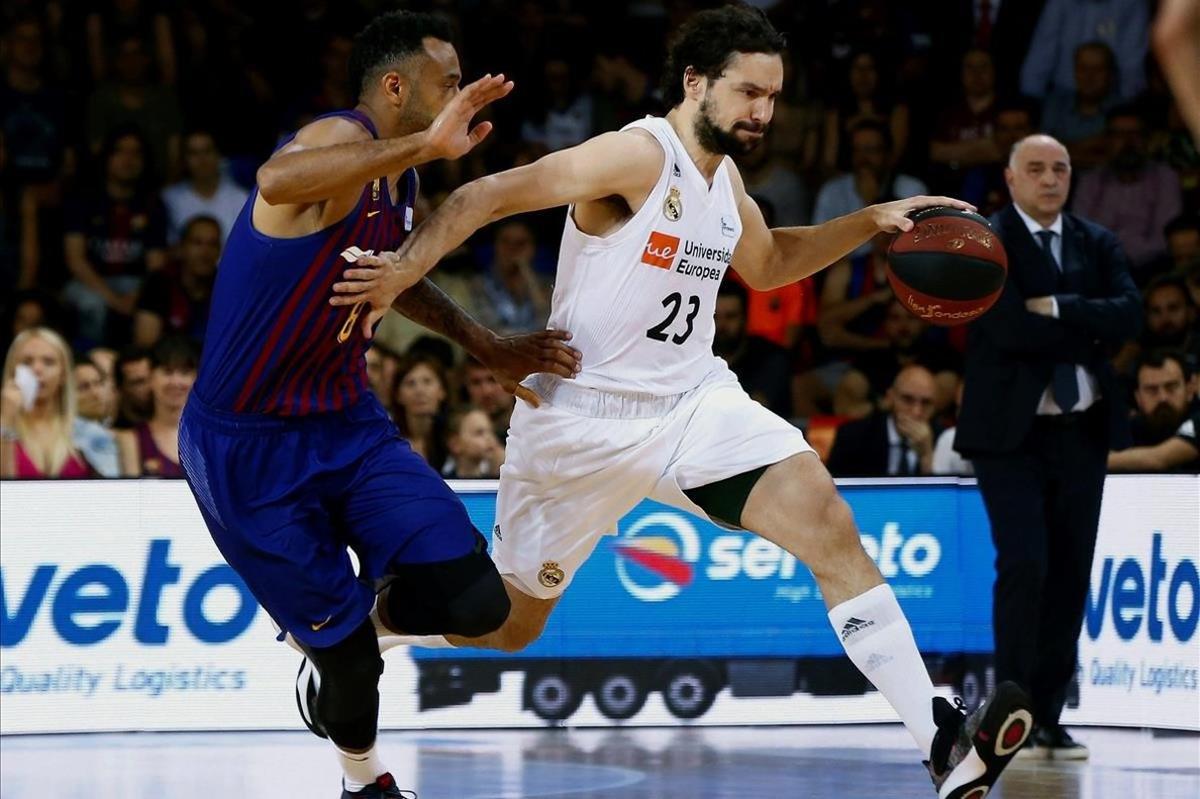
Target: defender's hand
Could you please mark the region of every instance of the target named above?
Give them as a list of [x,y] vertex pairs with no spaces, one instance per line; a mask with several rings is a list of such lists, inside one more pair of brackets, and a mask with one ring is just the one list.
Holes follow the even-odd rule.
[[875,205],[868,207],[878,231],[893,233],[912,230],[914,222],[907,214],[931,207],[944,206],[975,213],[977,209],[973,205],[953,198],[941,196],[917,196],[915,197]]
[[508,94],[514,86],[513,81],[506,81],[503,74],[493,76],[489,74],[463,88],[445,107],[425,132],[427,153],[431,159],[456,159],[467,153],[490,133],[493,125],[489,122],[482,122],[471,128],[471,121],[484,107]]
[[366,339],[372,338],[374,325],[384,316],[397,296],[421,280],[426,271],[396,252],[384,252],[374,255],[358,255],[352,262],[354,266],[343,271],[343,280],[333,285],[334,296],[328,301],[334,306],[353,306],[352,318],[364,305],[369,305],[370,311],[363,320],[362,332]]
[[570,379],[580,372],[581,366],[581,354],[566,343],[572,337],[569,332],[556,330],[546,330],[527,334],[498,337],[481,359],[504,389],[536,408],[540,405],[540,398],[526,387],[519,385],[520,381],[531,374],[544,372]]

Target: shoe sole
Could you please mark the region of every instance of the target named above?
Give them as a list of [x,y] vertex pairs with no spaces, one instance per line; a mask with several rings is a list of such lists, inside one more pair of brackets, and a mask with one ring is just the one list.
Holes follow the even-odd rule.
[[1004,769],[1022,747],[1030,734],[1033,722],[1030,699],[1015,683],[1005,682],[998,686],[972,739],[973,749],[970,756],[979,760],[985,769],[983,775],[951,790],[944,794],[939,794],[940,799],[984,799],[1000,776]]
[[311,712],[310,702],[315,702],[317,689],[315,679],[315,668],[309,659],[305,656],[302,660],[296,677],[295,696],[298,712],[306,727],[315,735],[323,739],[328,739],[328,736],[315,719],[315,714]]

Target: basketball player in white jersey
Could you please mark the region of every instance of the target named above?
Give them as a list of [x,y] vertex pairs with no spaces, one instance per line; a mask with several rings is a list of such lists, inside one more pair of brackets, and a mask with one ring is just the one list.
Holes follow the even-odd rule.
[[982,799],[1027,735],[1032,719],[1024,693],[1009,683],[969,717],[936,694],[897,600],[862,547],[855,521],[822,464],[798,430],[748,397],[724,362],[712,354],[717,286],[731,264],[753,288],[767,289],[800,280],[843,257],[878,232],[911,229],[908,213],[934,204],[973,210],[968,204],[947,197],[919,197],[870,207],[816,227],[768,229],[730,157],[759,145],[782,85],[784,41],[759,10],[730,6],[697,14],[675,35],[663,80],[668,116],[642,120],[517,169],[482,178],[455,191],[397,252],[360,259],[335,288],[334,305],[371,304],[364,332],[396,297],[478,228],[513,214],[568,204],[549,327],[573,331],[572,345],[582,353],[582,370],[573,381],[538,374],[524,384],[540,397],[540,408],[521,406],[514,412],[499,488],[494,558],[511,594],[512,612],[499,631],[480,639],[449,638],[449,644],[517,651],[538,637],[549,613],[601,536],[615,531],[618,520],[646,496],[755,533],[784,548],[811,568],[848,655],[894,707],[916,741],[941,798]]

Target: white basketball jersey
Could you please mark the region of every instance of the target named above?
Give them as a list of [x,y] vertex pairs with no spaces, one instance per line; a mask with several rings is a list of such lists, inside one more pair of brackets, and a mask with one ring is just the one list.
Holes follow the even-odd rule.
[[667,153],[660,176],[642,207],[616,231],[602,238],[580,232],[573,220],[574,208],[569,209],[562,238],[549,327],[572,332],[571,345],[582,352],[583,369],[574,381],[577,385],[605,390],[663,395],[683,393],[697,386],[714,369],[724,368],[724,362],[712,354],[717,289],[731,260],[742,228],[725,158],[708,185],[667,120],[648,116],[625,127],[651,132]]

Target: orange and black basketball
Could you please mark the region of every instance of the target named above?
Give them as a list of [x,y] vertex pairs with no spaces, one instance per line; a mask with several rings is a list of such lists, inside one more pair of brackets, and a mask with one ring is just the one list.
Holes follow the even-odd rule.
[[1007,256],[1002,244],[985,218],[977,214],[946,207],[931,207],[912,214],[914,228],[896,236],[889,248],[887,276],[894,292],[911,313],[933,324],[951,326],[967,323],[981,316],[999,297],[1007,275]]

